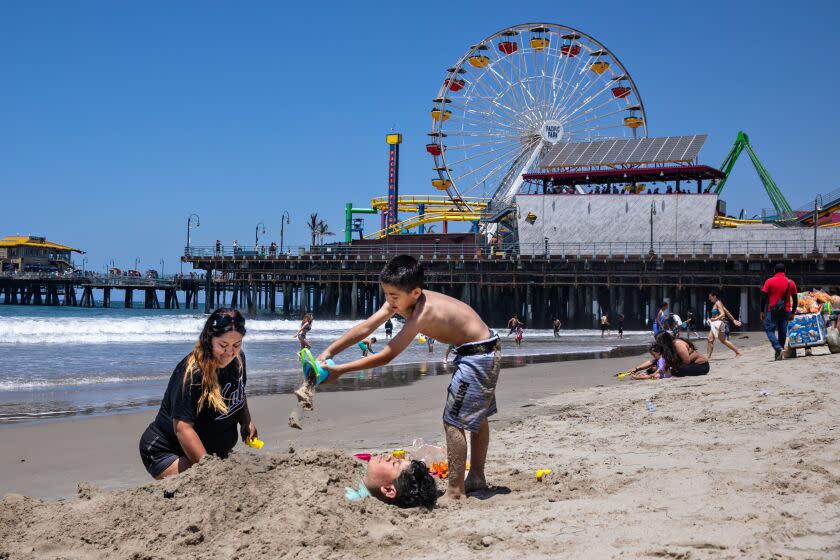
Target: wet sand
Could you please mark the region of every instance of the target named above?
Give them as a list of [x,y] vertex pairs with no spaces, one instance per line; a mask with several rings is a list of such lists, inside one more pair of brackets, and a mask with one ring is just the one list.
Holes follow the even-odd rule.
[[[740,358],[717,347],[709,376],[638,382],[612,379],[609,374],[637,363],[639,357],[532,366],[503,370],[499,390],[500,413],[491,420],[492,437],[487,473],[494,490],[477,493],[450,507],[429,512],[396,509],[371,499],[356,503],[345,502],[342,489],[358,480],[362,469],[348,454],[357,450],[380,451],[408,445],[413,437],[441,439],[440,409],[446,378],[433,377],[406,387],[346,394],[320,394],[317,409],[304,422],[304,432],[292,432],[285,422],[291,400],[255,399],[253,417],[271,422],[260,435],[268,442],[263,451],[242,450],[225,462],[211,457],[179,477],[159,482],[144,481],[135,450],[131,462],[116,437],[110,469],[124,468],[123,476],[112,478],[129,489],[103,490],[91,484],[81,484],[74,499],[47,502],[11,494],[0,502],[0,558],[394,558],[740,558],[840,558],[840,358],[819,347],[813,357],[774,363],[768,343],[751,334]],[[127,424],[104,426],[116,417],[89,420],[112,439],[130,427],[137,436],[149,416],[120,419]],[[37,474],[62,495],[78,480],[75,470]],[[63,432],[79,422],[14,428],[0,435],[5,450],[11,433]],[[1,469],[4,487],[32,484],[36,471],[9,476],[5,456]],[[540,482],[533,474],[544,467],[553,471]],[[644,406],[649,399],[657,406],[652,413]],[[113,462],[125,453],[125,463]]]

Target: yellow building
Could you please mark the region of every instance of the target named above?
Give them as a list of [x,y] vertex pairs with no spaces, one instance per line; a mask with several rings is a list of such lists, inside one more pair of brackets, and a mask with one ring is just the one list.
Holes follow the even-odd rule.
[[83,253],[83,251],[64,245],[48,241],[45,237],[31,236],[8,236],[0,239],[0,270],[4,271],[31,272],[57,272],[61,273],[74,270],[71,260],[71,252]]

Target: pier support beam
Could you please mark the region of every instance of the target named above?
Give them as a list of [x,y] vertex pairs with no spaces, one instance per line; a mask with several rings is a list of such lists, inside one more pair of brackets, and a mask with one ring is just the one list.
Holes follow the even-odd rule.
[[[204,310],[205,314],[210,314],[213,301],[212,274],[212,270],[208,269],[205,273],[205,305]],[[197,300],[197,293],[196,298]]]

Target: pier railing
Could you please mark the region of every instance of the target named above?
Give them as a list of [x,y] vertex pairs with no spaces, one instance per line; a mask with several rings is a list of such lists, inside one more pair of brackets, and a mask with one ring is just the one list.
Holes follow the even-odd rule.
[[381,258],[396,254],[409,254],[420,257],[503,259],[521,256],[527,257],[570,258],[614,258],[656,256],[662,258],[743,257],[817,257],[840,256],[840,234],[827,238],[818,239],[816,244],[811,240],[692,241],[664,241],[651,243],[643,241],[621,241],[586,243],[523,243],[499,245],[482,244],[390,243],[353,245],[349,244],[334,244],[301,248],[297,254],[277,254],[239,249],[194,246],[185,251],[185,260],[213,259],[228,260],[294,260],[313,257],[334,259]]
[[0,279],[8,279],[26,281],[64,282],[80,286],[89,285],[97,287],[132,288],[154,288],[159,289],[176,288],[184,279],[176,277],[150,278],[133,276],[98,274],[61,274],[53,272],[25,272],[21,273],[6,271],[0,274]]

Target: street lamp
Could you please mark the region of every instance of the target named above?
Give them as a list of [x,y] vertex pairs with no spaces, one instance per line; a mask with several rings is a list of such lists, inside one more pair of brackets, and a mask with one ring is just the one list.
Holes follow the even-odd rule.
[[284,235],[284,225],[290,223],[290,217],[288,211],[283,211],[281,215],[281,224],[280,247],[280,254],[283,255]]
[[164,274],[164,260],[162,257],[160,260],[160,269],[161,267],[160,273],[160,277],[163,278]]
[[262,227],[262,233],[264,236],[266,232],[264,223],[263,222],[259,222],[256,226],[255,231],[255,252],[258,252],[259,240],[260,231],[260,227]]
[[110,277],[112,269],[115,267],[115,261],[114,259],[110,259],[109,263],[108,274]]
[[82,271],[84,276],[85,270],[85,266],[88,261],[88,259],[87,257],[83,257],[82,260]]
[[[196,217],[196,222],[194,227],[200,227],[200,219],[197,214],[193,213],[188,216],[187,225],[187,236],[186,245],[185,256],[190,256],[190,243],[191,239],[190,236],[190,232],[192,228],[192,217]],[[183,273],[183,262],[181,262],[180,269],[181,273]]]
[[822,196],[818,194],[815,199],[814,204],[814,218],[813,216],[814,225],[813,232],[814,236],[813,253],[818,254],[817,230],[819,219],[819,212],[823,203]]
[[134,269],[132,269],[138,272],[139,272],[139,268],[138,268],[141,261],[141,260],[138,256],[135,260]]
[[650,208],[650,238],[649,255],[653,256],[655,254],[653,242],[654,222],[654,217],[656,214],[655,201],[652,201]]

